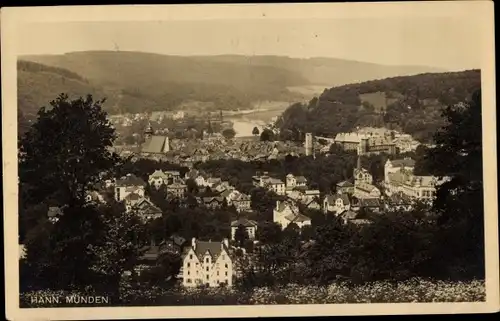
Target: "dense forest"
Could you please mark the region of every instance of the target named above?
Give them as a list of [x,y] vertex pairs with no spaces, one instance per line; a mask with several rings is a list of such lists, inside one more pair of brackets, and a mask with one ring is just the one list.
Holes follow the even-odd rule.
[[[351,131],[357,127],[367,126],[378,127],[383,126],[404,132],[413,135],[416,139],[426,143],[431,142],[433,134],[446,123],[441,115],[444,107],[470,99],[472,93],[481,87],[480,70],[471,70],[462,72],[444,73],[430,73],[413,76],[389,78],[336,87],[326,90],[317,98],[312,99],[308,105],[300,104],[294,104],[285,111],[278,124],[283,134],[288,135],[292,133],[309,131],[320,135],[333,135],[337,133]],[[385,93],[385,104],[376,107],[368,101],[361,101],[360,95],[371,93]]]

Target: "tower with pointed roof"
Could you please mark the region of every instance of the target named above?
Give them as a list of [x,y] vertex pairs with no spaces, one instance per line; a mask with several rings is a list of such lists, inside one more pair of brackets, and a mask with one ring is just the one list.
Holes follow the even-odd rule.
[[154,131],[152,127],[150,122],[148,122],[148,124],[145,130],[144,135],[146,142],[154,133]]

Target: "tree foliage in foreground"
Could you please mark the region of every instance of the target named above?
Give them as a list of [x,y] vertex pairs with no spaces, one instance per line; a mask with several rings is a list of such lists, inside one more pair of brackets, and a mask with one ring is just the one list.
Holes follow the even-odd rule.
[[94,101],[91,95],[71,101],[66,94],[61,94],[58,98],[50,103],[51,109],[43,107],[39,110],[37,120],[21,140],[19,156],[19,173],[20,183],[27,192],[22,204],[37,204],[51,198],[61,205],[79,203],[84,203],[85,193],[91,186],[99,181],[99,173],[111,170],[118,160],[117,156],[107,149],[112,146],[115,136],[114,130],[108,120],[106,114],[102,109],[103,101]]

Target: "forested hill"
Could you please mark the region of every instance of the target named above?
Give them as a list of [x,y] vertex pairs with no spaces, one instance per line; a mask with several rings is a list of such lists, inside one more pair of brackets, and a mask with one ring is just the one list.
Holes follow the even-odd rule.
[[[172,56],[140,52],[112,51],[86,51],[55,55],[41,55],[21,56],[19,59],[58,68],[39,70],[32,68],[28,71],[36,74],[35,80],[30,79],[26,73],[21,73],[21,85],[28,84],[35,87],[22,89],[29,92],[34,100],[40,91],[44,95],[41,101],[47,103],[45,92],[50,93],[55,90],[67,89],[67,86],[56,87],[61,77],[81,82],[73,85],[79,88],[85,83],[107,94],[110,101],[103,107],[112,112],[140,112],[175,109],[184,102],[192,101],[213,103],[215,109],[229,110],[250,108],[257,102],[262,100],[295,102],[310,99],[310,94],[306,95],[299,89],[311,85],[317,85],[323,88],[328,88],[336,85],[382,78],[436,71],[433,67],[389,66],[340,59],[324,58],[300,59],[277,56],[245,56],[231,55],[209,56]],[[74,74],[80,75],[81,79],[74,78]],[[54,74],[60,78],[56,82]],[[60,73],[61,68],[68,72]]]
[[71,97],[84,96],[91,93],[97,99],[101,99],[106,97],[112,102],[115,97],[113,93],[105,91],[102,87],[94,85],[82,76],[66,69],[20,60],[17,64],[18,100],[18,107],[19,125],[22,127],[28,119],[33,119],[38,111],[42,107],[49,107],[49,102],[55,99],[61,93],[68,93]]
[[278,124],[284,136],[295,136],[299,131],[331,136],[337,133],[349,131],[362,126],[388,127],[411,134],[418,140],[425,142],[431,142],[433,133],[445,123],[440,113],[444,107],[469,99],[472,93],[481,87],[480,70],[469,70],[460,72],[434,73],[429,73],[412,76],[389,78],[336,87],[326,90],[317,98],[312,99],[308,105],[296,104],[289,107],[283,114]]

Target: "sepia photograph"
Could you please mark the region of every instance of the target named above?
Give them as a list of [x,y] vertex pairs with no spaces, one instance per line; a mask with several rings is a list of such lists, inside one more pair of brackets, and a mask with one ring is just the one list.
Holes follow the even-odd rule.
[[9,318],[56,319],[179,317],[274,316],[364,314],[498,312],[498,216],[497,205],[493,3],[487,1],[393,3],[196,5],[2,8],[2,104],[6,305]]

